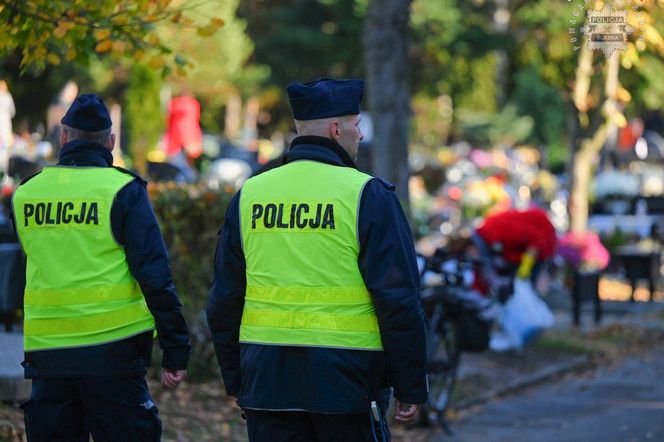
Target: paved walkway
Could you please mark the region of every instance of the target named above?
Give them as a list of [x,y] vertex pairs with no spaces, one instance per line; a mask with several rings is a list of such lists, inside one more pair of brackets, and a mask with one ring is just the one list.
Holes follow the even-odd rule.
[[30,382],[23,378],[23,368],[21,365],[23,358],[23,335],[19,332],[14,332],[8,333],[4,332],[0,332],[0,400],[4,400],[21,401],[27,399],[30,393]]
[[[629,357],[614,367],[603,367],[585,374],[580,378],[568,377],[559,382],[519,391],[518,395],[488,402],[482,406],[461,411],[461,419],[451,424],[457,435],[451,439],[439,432],[431,436],[431,442],[452,441],[456,442],[513,441],[544,442],[610,442],[664,440],[664,422],[661,418],[664,408],[664,384],[660,381],[664,370],[664,344],[645,353]],[[586,304],[580,329],[587,332],[611,324],[637,324],[642,327],[660,330],[664,327],[664,303],[660,302],[603,302],[604,315],[600,324],[596,325],[592,319],[591,306]],[[554,328],[559,331],[569,330],[573,327],[570,311],[562,298],[563,303],[555,305],[556,321]],[[472,357],[465,360],[471,363],[467,370],[486,368],[472,366]]]
[[620,442],[659,441],[664,440],[664,385],[661,381],[661,375],[664,371],[664,347],[660,346],[645,354],[629,357],[615,367],[602,368],[591,374],[581,378],[569,378],[557,383],[535,388],[510,398],[490,403],[467,414],[453,425],[457,435],[452,439],[439,433],[432,436],[431,441],[478,442],[488,441],[497,442],[527,441],[532,442]]

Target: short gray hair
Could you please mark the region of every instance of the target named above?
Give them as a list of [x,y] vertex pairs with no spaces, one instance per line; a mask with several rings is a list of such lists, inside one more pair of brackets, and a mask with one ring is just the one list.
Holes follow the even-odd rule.
[[110,140],[111,132],[111,128],[105,129],[104,130],[91,132],[82,130],[63,124],[62,128],[67,134],[69,141],[73,140],[78,139],[95,142],[104,145],[108,144]]

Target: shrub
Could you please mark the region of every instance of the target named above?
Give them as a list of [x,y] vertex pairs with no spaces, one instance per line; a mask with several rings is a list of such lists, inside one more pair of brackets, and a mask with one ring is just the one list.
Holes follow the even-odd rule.
[[218,373],[204,311],[213,277],[213,261],[219,231],[222,226],[227,207],[234,193],[234,189],[227,187],[212,191],[204,187],[176,185],[172,183],[160,184],[151,183],[147,188],[169,252],[172,271],[192,340],[192,352],[189,369],[191,375],[198,378],[207,377]]

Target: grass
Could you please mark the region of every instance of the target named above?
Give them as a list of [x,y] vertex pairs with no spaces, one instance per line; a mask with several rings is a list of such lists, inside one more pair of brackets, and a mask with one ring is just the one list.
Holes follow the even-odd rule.
[[562,333],[545,333],[534,343],[534,347],[544,350],[568,353],[576,355],[590,353],[593,351],[592,346],[587,342],[573,335]]

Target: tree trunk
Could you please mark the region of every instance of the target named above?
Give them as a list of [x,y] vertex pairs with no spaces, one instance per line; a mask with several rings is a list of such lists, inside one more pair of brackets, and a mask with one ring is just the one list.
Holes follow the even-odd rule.
[[[509,57],[505,46],[501,45],[496,51],[496,57],[497,57],[495,70],[496,96],[496,100],[499,108],[502,108],[507,103],[507,90],[509,79]],[[496,34],[502,39],[506,37],[509,31],[510,21],[509,0],[493,0],[496,6],[496,10],[493,17],[493,27]]]
[[[571,180],[570,187],[570,198],[568,202],[568,208],[570,216],[570,230],[576,233],[583,233],[587,229],[589,189],[592,170],[593,153],[586,148],[587,144],[582,143],[576,150],[576,139],[572,137],[571,142],[574,146],[570,161]],[[578,64],[575,74],[575,80],[573,98],[579,120],[580,126],[586,127],[588,123],[587,113],[589,109],[589,94],[592,71],[593,52],[586,49],[584,40],[583,48],[579,57]]]
[[244,142],[251,142],[257,139],[258,133],[257,127],[258,117],[260,109],[260,101],[258,97],[251,97],[247,102],[244,124],[243,136]]
[[578,234],[585,232],[587,229],[589,209],[589,190],[592,179],[592,169],[595,157],[601,150],[607,139],[607,124],[603,124],[596,132],[592,139],[584,140],[579,151],[574,155],[573,174],[573,184],[571,192],[570,211],[570,230]]
[[113,165],[121,167],[125,167],[125,163],[122,154],[121,144],[122,136],[121,128],[122,114],[122,109],[119,103],[112,103],[109,108],[109,111],[113,127],[112,132],[116,135],[116,140],[114,148],[112,151],[113,159]]
[[607,142],[603,152],[604,159],[603,163],[604,169],[611,169],[616,166],[616,158],[619,128],[617,122],[616,113],[622,114],[617,98],[619,83],[620,55],[618,51],[614,51],[608,61],[607,74],[605,85],[605,91],[606,97],[605,107],[607,115],[608,132],[607,137]]
[[241,122],[242,100],[239,94],[233,93],[229,96],[226,108],[225,117],[224,134],[227,139],[233,141],[237,140],[239,138]]
[[[606,100],[603,107],[607,118],[606,122],[598,129],[592,138],[583,142],[579,151],[574,157],[570,212],[571,221],[570,225],[572,232],[581,233],[587,230],[589,190],[592,179],[592,169],[596,156],[606,148],[607,143],[618,129],[617,122],[621,113],[616,98],[619,82],[618,78],[620,54],[615,51],[608,61],[605,83]],[[589,63],[581,55],[577,72],[577,87],[579,83],[585,85],[579,91],[589,90],[589,74],[587,70],[583,73],[582,65]],[[575,98],[575,103],[586,103],[588,98],[579,93]]]
[[370,0],[365,20],[364,41],[367,75],[367,95],[374,131],[371,142],[373,170],[376,175],[393,183],[396,187],[397,195],[404,205],[408,208],[408,139],[410,107],[408,50],[409,46],[408,32],[411,0]]

